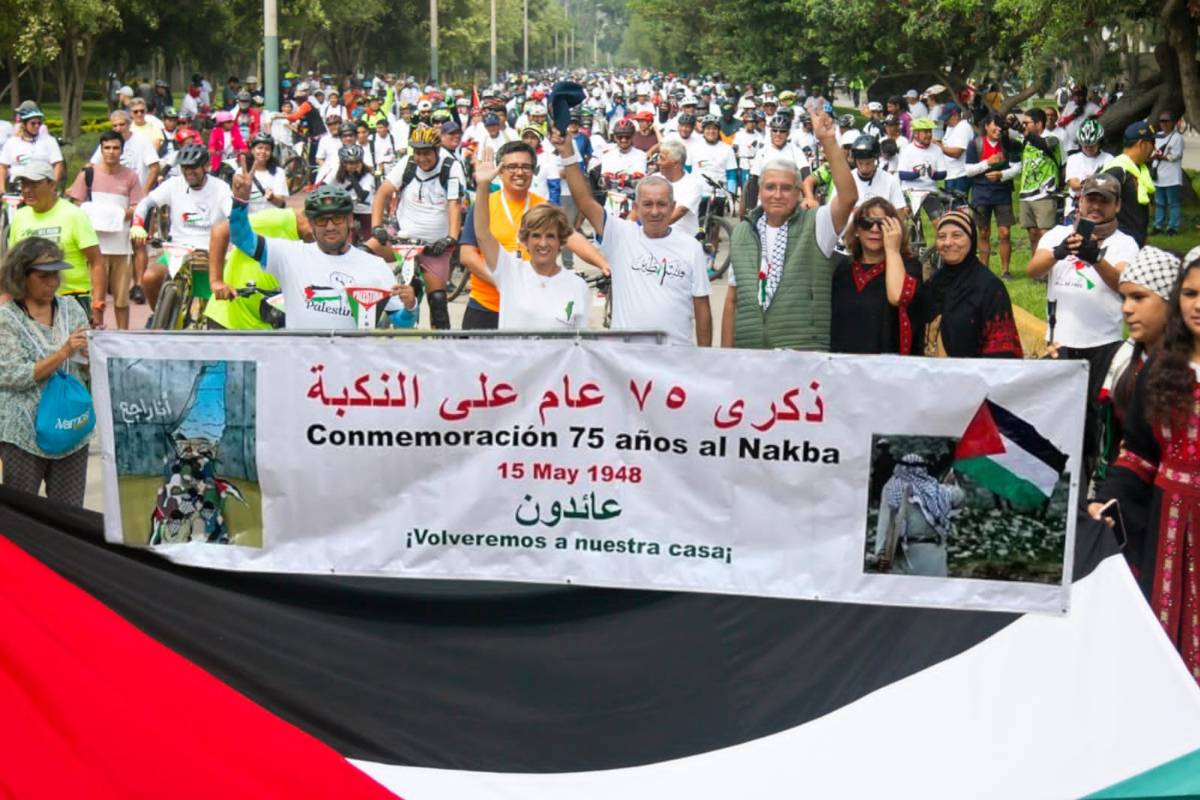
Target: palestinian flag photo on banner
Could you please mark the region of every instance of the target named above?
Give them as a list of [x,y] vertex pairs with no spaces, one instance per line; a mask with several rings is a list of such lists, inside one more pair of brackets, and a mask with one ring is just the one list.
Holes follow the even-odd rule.
[[1048,500],[1066,467],[1068,457],[1029,423],[993,401],[985,399],[962,435],[954,453],[953,468],[975,480],[979,485],[1010,501],[1016,508],[1031,509],[1040,507]]
[[1168,797],[1200,793],[1200,692],[1143,599],[1106,526],[1079,522],[1070,614],[1019,614],[543,585],[224,571],[173,564],[150,550],[104,543],[99,515],[0,488],[0,796],[8,798],[404,798],[408,800],[628,800],[766,798],[963,798]]

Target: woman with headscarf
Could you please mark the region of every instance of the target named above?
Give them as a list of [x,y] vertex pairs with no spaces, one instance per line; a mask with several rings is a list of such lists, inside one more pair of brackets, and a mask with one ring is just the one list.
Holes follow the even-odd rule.
[[1098,520],[1104,502],[1118,500],[1122,519],[1136,518],[1144,522],[1147,532],[1143,542],[1128,541],[1127,549],[1141,549],[1132,554],[1143,592],[1148,595],[1154,614],[1178,650],[1193,678],[1200,682],[1200,246],[1188,252],[1171,293],[1165,330],[1158,348],[1137,377],[1119,454],[1088,510]]
[[901,259],[888,259],[886,273],[888,300],[894,307],[908,301],[908,312],[914,326],[923,330],[924,355],[960,358],[1022,358],[1023,352],[1006,286],[977,258],[977,235],[973,214],[961,209],[946,213],[937,222],[936,245],[944,265],[929,281],[912,290]]
[[902,457],[882,491],[875,538],[874,559],[881,571],[902,574],[942,577],[948,576],[947,543],[953,532],[953,510],[963,504],[966,494],[957,485],[941,483],[929,473],[926,459],[918,453],[909,453]]

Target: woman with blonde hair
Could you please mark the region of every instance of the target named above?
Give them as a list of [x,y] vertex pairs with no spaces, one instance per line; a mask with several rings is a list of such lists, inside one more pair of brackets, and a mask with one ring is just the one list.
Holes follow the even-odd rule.
[[[921,283],[921,264],[911,253],[906,230],[895,207],[883,197],[875,197],[866,201],[855,210],[844,236],[849,254],[837,256],[832,281],[831,352],[867,354],[896,353],[907,355],[922,352],[922,331],[914,328],[908,316],[908,305]],[[884,223],[890,219],[900,226],[901,234],[898,251],[905,271],[904,286],[899,305],[894,306],[888,302],[886,286],[886,251],[884,241]]]
[[590,294],[587,283],[576,274],[565,270],[558,264],[559,255],[572,231],[566,215],[560,208],[546,204],[535,205],[525,212],[521,220],[517,236],[520,247],[518,253],[510,253],[503,248],[490,230],[489,196],[492,182],[500,170],[493,159],[485,157],[476,160],[475,175],[478,195],[474,210],[474,228],[477,241],[500,297],[499,329],[538,330],[581,329],[586,325]]

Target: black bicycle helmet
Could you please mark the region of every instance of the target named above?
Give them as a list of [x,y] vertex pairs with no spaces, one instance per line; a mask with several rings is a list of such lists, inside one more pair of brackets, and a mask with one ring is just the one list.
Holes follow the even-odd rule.
[[635,132],[635,127],[633,122],[627,118],[623,118],[614,124],[612,130],[613,137],[624,135],[632,136]]
[[259,131],[250,141],[249,146],[252,148],[260,144],[265,144],[274,148],[275,145],[275,141],[272,135],[266,132]]
[[305,198],[304,210],[306,217],[313,218],[325,214],[349,214],[353,212],[354,202],[352,197],[348,191],[340,187],[326,184],[319,187]]
[[700,119],[700,125],[702,129],[711,126],[720,126],[720,119],[717,115],[707,114]]
[[696,121],[695,116],[689,113],[682,113],[677,116],[677,125],[689,125],[694,126]]
[[873,136],[864,134],[859,136],[854,142],[851,149],[851,157],[854,159],[862,159],[877,158],[880,154],[880,144],[877,138]]
[[364,152],[362,147],[356,144],[344,146],[339,148],[338,153],[339,160],[344,163],[347,162],[361,162],[364,156]]
[[790,132],[791,128],[791,120],[785,115],[776,113],[771,119],[769,123],[769,129],[773,131]]
[[846,113],[848,114],[842,114],[837,120],[838,126],[842,128],[853,128],[855,123],[853,115]]
[[208,150],[204,145],[193,143],[185,146],[178,151],[176,159],[177,165],[181,167],[187,167],[208,166],[210,159],[210,154]]
[[780,106],[776,112],[776,116],[781,116],[790,121],[794,119],[796,112],[794,108],[786,106]]

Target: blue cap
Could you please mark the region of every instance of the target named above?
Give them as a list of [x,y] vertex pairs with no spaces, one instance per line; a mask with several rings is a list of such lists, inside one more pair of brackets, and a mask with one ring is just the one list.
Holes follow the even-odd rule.
[[485,126],[500,125],[499,117],[493,113],[488,113],[483,118],[483,123]]
[[1124,132],[1124,142],[1126,145],[1141,141],[1155,141],[1155,133],[1149,124],[1144,121],[1136,121],[1127,126]]
[[458,123],[452,120],[442,124],[441,130],[442,134],[451,134],[459,132],[462,130]]
[[939,122],[947,122],[953,114],[959,113],[959,107],[955,102],[949,101],[944,104],[939,115]]

